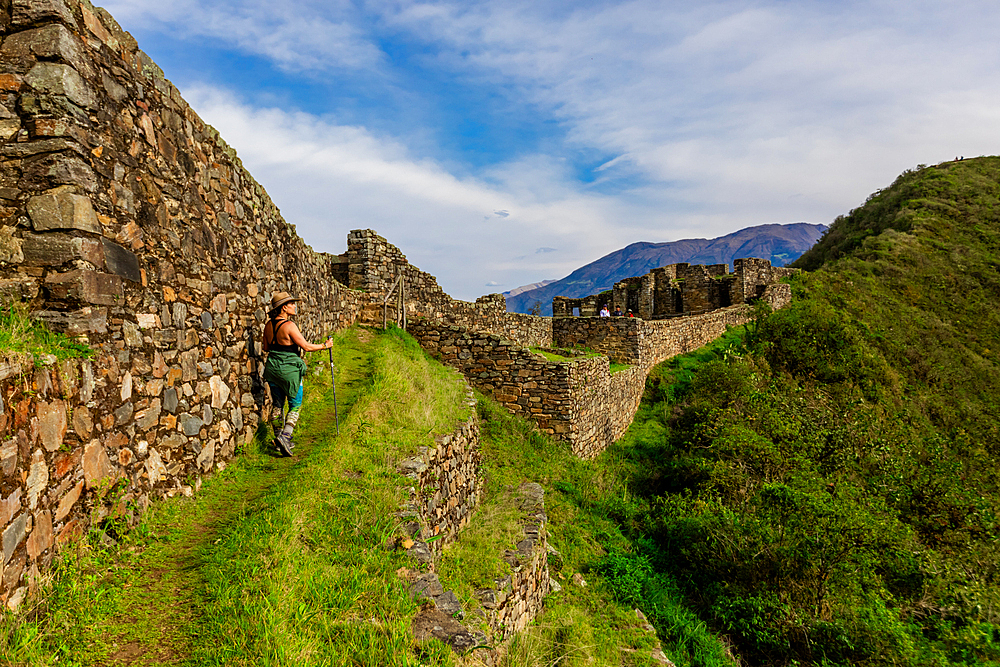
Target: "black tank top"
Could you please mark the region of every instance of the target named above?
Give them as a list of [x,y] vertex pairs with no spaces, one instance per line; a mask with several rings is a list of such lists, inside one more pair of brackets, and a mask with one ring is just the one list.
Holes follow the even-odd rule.
[[271,319],[272,329],[272,340],[269,345],[269,351],[284,351],[299,354],[300,348],[297,344],[293,343],[289,345],[282,345],[277,343],[277,334],[279,329],[285,324],[290,322],[290,320],[284,319]]

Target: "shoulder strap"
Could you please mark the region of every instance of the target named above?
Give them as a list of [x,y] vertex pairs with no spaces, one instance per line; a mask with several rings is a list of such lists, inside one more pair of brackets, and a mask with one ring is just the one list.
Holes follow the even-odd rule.
[[271,344],[276,346],[277,342],[277,334],[281,327],[287,323],[291,321],[287,319],[278,320],[276,319],[271,319],[272,329],[272,339]]

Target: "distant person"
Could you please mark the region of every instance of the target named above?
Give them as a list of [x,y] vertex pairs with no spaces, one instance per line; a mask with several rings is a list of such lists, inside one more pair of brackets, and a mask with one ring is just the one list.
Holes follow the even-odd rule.
[[632,310],[630,308],[627,312],[627,317],[630,318],[634,318],[635,316]]
[[[307,367],[300,355],[300,349],[309,352],[330,348],[333,344],[332,338],[319,345],[305,341],[296,324],[288,318],[297,312],[297,299],[286,292],[277,292],[272,295],[269,320],[265,325],[262,337],[263,350],[269,354],[264,368],[264,378],[270,389],[272,400],[272,408],[270,419],[275,435],[278,448],[285,456],[292,456],[292,436],[303,400],[303,380]],[[288,415],[282,420],[283,407],[286,399],[288,403]]]
[[615,310],[613,315],[616,317],[621,317],[623,313],[622,312],[620,306],[616,306]]
[[604,304],[600,312],[600,317],[610,317],[610,312],[608,308],[607,304]]

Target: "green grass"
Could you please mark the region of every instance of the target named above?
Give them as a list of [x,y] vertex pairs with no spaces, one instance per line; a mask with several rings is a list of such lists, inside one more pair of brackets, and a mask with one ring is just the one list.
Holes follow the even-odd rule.
[[627,436],[613,447],[633,462],[632,499],[619,524],[634,546],[628,556],[603,563],[600,568],[626,594],[649,604],[654,598],[651,582],[663,578],[693,616],[730,643],[732,652],[748,665],[1000,665],[1000,500],[1000,315],[995,303],[1000,285],[1000,158],[983,158],[912,171],[837,222],[799,265],[816,270],[792,278],[793,303],[775,314],[759,310],[753,323],[732,339],[661,365],[650,376],[645,400]]
[[[549,542],[561,555],[549,559],[550,574],[564,589],[546,599],[544,612],[528,630],[513,639],[503,664],[510,667],[556,665],[653,665],[650,655],[656,639],[642,630],[633,609],[643,607],[665,640],[664,650],[677,665],[732,666],[723,646],[690,611],[683,608],[680,595],[663,589],[653,606],[618,595],[614,581],[601,572],[600,566],[610,553],[632,553],[636,548],[624,531],[622,521],[631,504],[627,483],[634,470],[617,452],[609,452],[592,462],[575,458],[567,444],[540,434],[531,423],[511,414],[490,399],[481,396],[477,407],[482,421],[483,463],[486,482],[482,506],[456,544],[446,548],[440,567],[441,579],[466,598],[487,579],[495,562],[481,555],[512,547],[513,524],[512,493],[525,481],[539,482],[546,490],[545,502],[549,523]],[[573,574],[580,574],[588,586],[575,585]],[[467,535],[477,545],[475,554],[466,539]]]
[[32,319],[22,308],[10,306],[0,308],[0,354],[9,359],[20,361],[32,360],[35,365],[41,365],[44,357],[50,355],[60,360],[72,358],[89,357],[94,353],[91,348],[72,339],[64,334],[52,332],[42,322]]
[[[530,347],[531,351],[542,356],[549,361],[556,363],[572,363],[578,360],[606,356],[602,353],[586,348],[576,348],[569,350],[563,350],[569,354],[560,354],[549,349],[545,349],[537,347]],[[610,373],[614,374],[632,367],[631,365],[610,361]]]
[[448,648],[433,642],[416,654],[408,628],[416,607],[395,570],[413,563],[392,545],[403,480],[392,471],[393,462],[468,417],[463,384],[455,373],[429,360],[409,338],[394,330],[381,335],[353,329],[337,335],[338,398],[345,413],[339,438],[335,433],[327,359],[317,358],[307,386],[306,404],[297,434],[297,456],[276,459],[262,434],[225,470],[209,479],[195,499],[178,498],[157,504],[140,529],[128,535],[116,550],[96,548],[97,533],[60,561],[50,585],[31,610],[17,617],[7,614],[0,635],[1,664],[26,665],[178,664],[183,665],[384,665],[453,664]]

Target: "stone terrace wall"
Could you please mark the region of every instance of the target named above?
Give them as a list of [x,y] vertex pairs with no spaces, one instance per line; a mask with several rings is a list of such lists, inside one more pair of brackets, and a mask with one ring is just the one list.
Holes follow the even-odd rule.
[[[506,302],[502,295],[494,294],[481,297],[474,303],[453,299],[439,286],[435,277],[411,265],[401,251],[372,230],[354,230],[349,233],[346,259],[349,265],[350,287],[370,292],[379,306],[398,277],[403,276],[405,300],[408,318],[426,318],[479,331],[501,335],[524,346],[546,346],[552,344],[551,318],[506,312]],[[382,313],[380,308],[369,310],[369,322],[381,321]],[[392,309],[396,297],[395,293],[389,302]]]
[[572,400],[570,439],[574,453],[582,458],[594,458],[622,436],[630,425],[641,401],[649,368],[634,366],[612,374],[607,357],[595,357],[570,363],[570,381]]
[[[487,393],[510,410],[535,421],[541,431],[568,441],[576,455],[586,458],[594,457],[625,433],[640,403],[647,373],[653,366],[673,356],[694,350],[720,337],[729,326],[743,325],[752,317],[753,308],[744,304],[700,314],[648,321],[637,318],[568,317],[552,319],[554,344],[561,347],[581,345],[608,355],[554,363],[498,335],[471,331],[467,328],[425,319],[412,320],[409,330],[425,350],[443,362],[461,371],[473,386]],[[777,284],[769,286],[761,297],[777,309],[790,302],[790,286]],[[634,366],[611,375],[609,358]]]
[[57,540],[84,528],[98,492],[115,480],[124,480],[124,503],[142,507],[150,496],[170,493],[225,461],[254,428],[264,397],[259,379],[259,333],[270,293],[282,289],[302,297],[299,325],[312,340],[354,321],[372,297],[334,281],[345,274],[341,259],[313,252],[298,236],[227,145],[189,107],[159,69],[107,13],[82,0],[13,0],[0,4],[0,291],[5,302],[21,300],[54,328],[85,337],[97,352],[91,361],[5,379],[0,386],[6,400],[0,418],[0,528],[4,552],[0,603],[23,596],[22,573],[51,558],[50,533]]
[[423,349],[443,363],[459,370],[474,387],[488,394],[513,412],[533,420],[543,432],[568,438],[572,430],[569,363],[554,363],[496,334],[471,331],[467,328],[422,318],[411,321],[408,331],[420,344]]
[[[422,544],[428,557],[436,556],[444,546],[454,540],[458,533],[469,521],[478,504],[482,488],[479,425],[475,409],[475,401],[470,390],[466,402],[474,410],[469,419],[452,433],[436,437],[434,448],[422,447],[416,456],[400,462],[397,470],[415,482],[409,490],[409,500],[399,517],[408,523],[406,531]],[[441,538],[428,543],[434,537]]]

